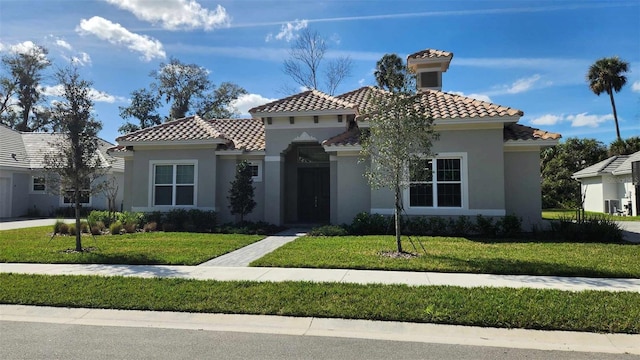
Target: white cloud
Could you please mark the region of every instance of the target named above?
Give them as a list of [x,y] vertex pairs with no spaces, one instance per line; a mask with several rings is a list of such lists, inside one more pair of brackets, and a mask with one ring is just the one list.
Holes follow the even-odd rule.
[[207,30],[223,27],[229,27],[231,19],[227,13],[225,8],[219,5],[213,11],[202,7],[199,3],[194,0],[166,0],[160,1],[138,0],[105,0],[108,2],[120,8],[131,12],[139,19],[153,23],[160,23],[163,28],[169,30],[197,29],[201,28]]
[[537,125],[555,125],[563,120],[563,116],[561,114],[560,116],[551,114],[546,114],[539,117],[530,120],[530,124]]
[[506,91],[507,93],[511,94],[515,94],[524,92],[530,90],[537,81],[540,80],[541,76],[537,74],[533,75],[533,76],[516,80]]
[[64,40],[60,39],[56,39],[55,44],[58,46],[68,50],[72,50],[72,46],[67,42]]
[[293,22],[289,22],[281,26],[281,31],[277,34],[275,36],[271,33],[268,34],[265,40],[268,42],[274,39],[279,40],[284,40],[288,43],[297,37],[297,32],[307,27],[308,23],[308,20],[296,20]]
[[633,82],[632,87],[631,87],[633,92],[640,92],[640,80],[638,81]]
[[475,93],[467,94],[462,93],[464,92],[456,91],[448,91],[449,93],[467,97],[475,99],[482,101],[489,102],[491,103],[492,101],[490,97],[488,95]]
[[364,86],[365,82],[365,79],[364,78],[360,78],[362,79],[358,80],[358,83],[360,87]]
[[165,59],[166,54],[160,41],[147,36],[133,33],[117,23],[112,22],[99,16],[95,16],[87,20],[82,18],[80,25],[75,30],[82,35],[90,34],[116,45],[124,45],[129,49],[141,53],[144,61],[149,61],[155,58]]
[[[93,101],[98,102],[114,103],[117,102],[125,102],[128,100],[126,98],[112,95],[94,88],[89,88],[89,96]],[[40,92],[46,96],[59,97],[63,96],[64,92],[64,87],[60,84],[52,86],[44,86],[40,88]]]
[[89,65],[91,64],[91,60],[90,55],[84,52],[79,52],[78,56],[74,56],[71,58],[71,62],[78,65],[83,66]]
[[6,45],[0,44],[0,51],[7,51],[14,54],[27,54],[32,55],[37,57],[40,63],[48,63],[49,61],[46,54],[42,50],[40,47],[31,41],[24,41],[24,42],[11,45]]
[[248,110],[254,107],[273,101],[278,100],[264,97],[258,94],[245,94],[239,96],[237,100],[232,101],[230,105],[234,110],[240,114],[244,115],[248,115]]
[[613,120],[613,115],[609,114],[605,115],[588,115],[587,112],[575,115],[570,115],[566,117],[566,120],[571,121],[571,127],[590,127],[594,128],[599,126],[602,123]]

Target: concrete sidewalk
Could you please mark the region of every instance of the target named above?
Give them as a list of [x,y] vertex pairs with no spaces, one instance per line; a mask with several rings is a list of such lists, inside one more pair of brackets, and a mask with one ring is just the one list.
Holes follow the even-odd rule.
[[640,355],[640,335],[618,334],[604,334],[580,332],[490,328],[422,323],[413,323],[298,317],[218,314],[97,309],[41,307],[17,305],[0,305],[0,321],[39,322],[61,324],[128,327],[142,327],[259,333],[301,336],[319,336],[370,339],[411,342],[470,345],[512,348]]
[[84,275],[117,276],[151,278],[158,277],[192,279],[200,280],[277,282],[290,281],[329,282],[363,284],[403,284],[411,286],[445,285],[467,287],[496,287],[553,289],[571,291],[593,290],[608,291],[623,291],[640,292],[640,279],[567,277],[551,276],[505,275],[453,273],[419,272],[385,271],[340,269],[279,268],[257,267],[174,266],[156,265],[114,265],[92,264],[43,264],[1,263],[0,272],[51,275]]

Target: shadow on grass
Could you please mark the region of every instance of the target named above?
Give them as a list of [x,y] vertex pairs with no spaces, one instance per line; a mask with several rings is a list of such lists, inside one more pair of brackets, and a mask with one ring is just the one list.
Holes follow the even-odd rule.
[[435,259],[445,264],[457,269],[468,269],[469,272],[478,273],[506,275],[559,276],[581,277],[602,278],[635,278],[634,274],[621,271],[611,271],[601,270],[585,267],[539,261],[530,261],[501,258],[477,258],[465,260],[445,255],[437,255],[427,254],[428,257]]

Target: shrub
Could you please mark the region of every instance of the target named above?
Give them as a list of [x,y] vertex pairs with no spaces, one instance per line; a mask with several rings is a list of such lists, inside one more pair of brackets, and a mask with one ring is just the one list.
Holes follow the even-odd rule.
[[69,234],[69,224],[62,222],[59,225],[58,229],[58,233],[64,235]]
[[176,227],[173,223],[167,222],[166,222],[162,224],[162,230],[165,232],[172,232],[176,231]]
[[407,218],[404,223],[404,227],[403,231],[410,235],[431,235],[431,230],[430,223],[428,218],[423,216],[418,216],[414,217]]
[[216,215],[215,211],[204,211],[196,209],[190,209],[187,213],[188,220],[187,225],[195,228],[191,231],[207,232],[211,232],[215,229],[216,219]]
[[184,225],[188,222],[189,218],[188,212],[184,209],[173,209],[165,214],[167,222],[173,224],[174,228],[175,229],[171,231],[183,231]]
[[475,227],[477,232],[480,236],[485,237],[494,238],[497,232],[496,227],[492,218],[485,217],[479,214],[476,218],[476,225]]
[[259,235],[268,235],[277,233],[284,230],[284,227],[271,224],[262,221],[256,222],[251,222],[246,221],[239,223],[226,223],[221,225],[216,228],[216,232],[228,234],[236,234]]
[[129,222],[122,225],[125,232],[128,233],[134,233],[136,232],[138,227],[136,223],[130,222]]
[[146,223],[143,228],[144,232],[155,232],[157,229],[157,223],[152,221],[153,222]]
[[551,223],[551,231],[564,241],[573,242],[589,242],[612,243],[618,243],[623,242],[623,237],[621,228],[616,222],[602,215],[592,215],[584,218],[578,221],[570,217],[563,217]]
[[310,230],[307,235],[310,236],[344,236],[348,235],[348,231],[344,227],[335,225],[324,225],[326,226],[317,227]]
[[395,233],[393,217],[386,216],[379,214],[370,214],[366,212],[361,212],[355,216],[350,227],[350,232],[356,235],[382,235]]
[[[58,219],[53,226],[53,233],[56,234],[62,234],[61,229],[64,223],[65,228],[66,226],[66,225],[63,220],[59,219]],[[68,231],[68,230],[69,229],[65,230]]]
[[126,212],[117,213],[117,218],[123,225],[136,228],[140,227],[144,221],[144,214],[140,212],[134,212],[124,211]]
[[453,235],[458,236],[466,236],[472,234],[474,229],[474,225],[472,221],[468,217],[464,216],[460,216],[455,219],[451,219],[449,232]]
[[431,231],[430,234],[436,236],[442,236],[447,234],[448,232],[448,223],[446,219],[441,217],[430,217],[429,220],[429,227]]
[[82,220],[80,223],[80,232],[83,233],[89,233],[89,225],[87,221],[86,220]]
[[110,233],[113,235],[120,235],[123,229],[123,226],[121,222],[119,221],[114,221],[109,227]]
[[102,222],[105,226],[109,226],[111,223],[117,219],[117,212],[112,212],[99,210],[91,211],[87,217],[88,222],[93,225],[98,222]]
[[157,211],[153,211],[155,212],[146,213],[144,214],[144,218],[146,223],[156,223],[157,228],[160,228],[160,226],[165,220],[165,213],[164,213]]
[[496,231],[498,236],[506,238],[514,238],[519,236],[522,232],[522,223],[521,219],[514,215],[509,215],[497,220],[495,225]]
[[76,228],[75,224],[69,224],[68,227],[68,231],[69,235],[75,236],[76,234]]
[[90,230],[92,235],[101,235],[103,230],[105,229],[105,224],[99,221],[97,222],[91,226]]

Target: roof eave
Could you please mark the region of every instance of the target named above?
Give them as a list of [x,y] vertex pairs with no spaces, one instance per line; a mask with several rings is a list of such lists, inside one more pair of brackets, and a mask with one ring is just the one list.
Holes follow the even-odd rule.
[[226,144],[229,140],[218,138],[216,139],[205,139],[183,140],[168,140],[138,141],[120,141],[118,145],[125,146],[145,147],[150,146],[159,146],[174,145],[178,146],[201,145],[211,145]]
[[276,111],[270,112],[258,112],[250,113],[251,115],[262,118],[271,117],[308,116],[314,116],[333,115],[358,114],[357,108],[344,108],[342,109],[322,110],[318,111],[314,110],[310,111],[299,111],[295,112],[291,111],[283,112]]
[[462,118],[458,117],[454,118],[434,118],[434,125],[464,124],[494,123],[517,123],[521,116],[493,116],[491,117],[468,117]]

